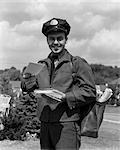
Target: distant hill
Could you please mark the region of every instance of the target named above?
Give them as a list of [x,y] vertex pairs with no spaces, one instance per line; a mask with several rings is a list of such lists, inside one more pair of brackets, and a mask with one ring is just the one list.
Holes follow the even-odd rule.
[[[93,71],[96,84],[103,84],[108,83],[114,80],[119,78],[120,76],[120,67],[114,66],[116,67],[101,65],[103,64],[92,64],[90,65]],[[4,77],[6,76],[10,78],[10,80],[15,81],[20,81],[21,76],[22,72],[21,74],[20,70],[19,70],[14,67],[9,68],[11,69],[0,70],[0,76],[4,76]]]
[[115,66],[115,67],[110,66],[106,66],[99,64],[91,64],[91,67],[93,71],[95,79],[96,84],[103,84],[108,83],[114,80],[119,78],[120,76],[120,67]]
[[21,74],[20,70],[18,70],[14,67],[9,68],[11,69],[0,70],[0,77],[3,78],[9,78],[9,80],[15,81],[19,81],[21,76]]

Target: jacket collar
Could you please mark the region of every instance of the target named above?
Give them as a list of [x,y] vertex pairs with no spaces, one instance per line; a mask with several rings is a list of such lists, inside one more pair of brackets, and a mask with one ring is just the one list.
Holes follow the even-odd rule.
[[[71,58],[72,56],[65,48],[63,52],[64,53],[61,53],[58,57],[59,64],[63,63],[64,62],[71,62]],[[51,66],[51,58],[53,55],[52,51],[48,56],[48,57],[38,62],[43,62],[47,64],[47,66]]]
[[65,49],[64,55],[62,55],[59,59],[59,63],[66,62],[71,62],[71,54]]
[[[60,63],[64,61],[71,61],[71,55],[65,48],[62,52],[62,53],[59,54],[57,58],[59,62]],[[48,57],[48,59],[51,59],[52,61],[52,57],[55,57],[55,54],[52,52],[51,52]]]

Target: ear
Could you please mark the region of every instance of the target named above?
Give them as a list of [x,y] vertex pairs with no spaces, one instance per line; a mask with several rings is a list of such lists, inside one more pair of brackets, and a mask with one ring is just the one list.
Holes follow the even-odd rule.
[[67,35],[66,37],[66,42],[64,43],[67,43],[68,39]]
[[68,39],[68,38],[66,35],[66,43]]
[[48,39],[48,35],[46,38],[48,44],[49,44]]

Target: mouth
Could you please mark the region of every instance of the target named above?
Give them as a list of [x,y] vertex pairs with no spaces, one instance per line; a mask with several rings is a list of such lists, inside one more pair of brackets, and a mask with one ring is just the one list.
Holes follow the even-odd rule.
[[63,49],[60,47],[52,47],[51,49],[54,53],[58,53]]
[[53,49],[57,51],[58,50],[62,47],[60,46],[52,46]]
[[59,50],[60,47],[53,47],[55,51]]

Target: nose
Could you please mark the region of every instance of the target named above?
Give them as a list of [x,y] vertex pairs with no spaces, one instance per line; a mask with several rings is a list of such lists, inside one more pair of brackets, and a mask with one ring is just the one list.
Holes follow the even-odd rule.
[[54,41],[54,44],[58,44],[58,40],[56,38]]

